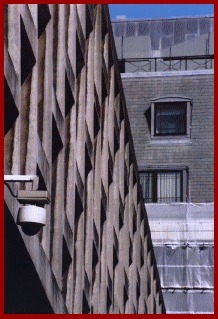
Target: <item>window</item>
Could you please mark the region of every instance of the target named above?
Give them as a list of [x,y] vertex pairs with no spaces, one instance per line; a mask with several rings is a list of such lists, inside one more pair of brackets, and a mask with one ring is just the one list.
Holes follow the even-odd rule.
[[151,105],[151,137],[155,139],[156,138],[169,138],[190,137],[191,113],[191,101],[189,98],[179,97],[165,97],[152,100]]
[[157,135],[186,135],[186,102],[182,102],[174,103],[176,102],[171,102],[169,103],[156,103],[155,106],[155,129],[154,134]]
[[140,180],[142,188],[144,201],[146,203],[166,203],[181,202],[186,201],[186,191],[187,185],[186,187],[187,174],[186,170],[179,170],[151,170],[140,173]]

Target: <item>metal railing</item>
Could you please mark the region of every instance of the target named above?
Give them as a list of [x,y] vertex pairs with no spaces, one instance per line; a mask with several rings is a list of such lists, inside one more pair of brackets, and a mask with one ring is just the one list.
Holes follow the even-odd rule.
[[214,69],[214,54],[212,55],[202,55],[186,56],[164,57],[135,58],[123,59],[118,60],[118,62],[120,73],[129,73],[152,72],[157,72],[176,71],[195,70],[210,69]]

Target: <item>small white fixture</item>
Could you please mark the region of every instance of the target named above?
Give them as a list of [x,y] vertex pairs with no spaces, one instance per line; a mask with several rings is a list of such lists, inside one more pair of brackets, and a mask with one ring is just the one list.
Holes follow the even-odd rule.
[[[40,206],[50,203],[50,195],[48,191],[43,191],[37,190],[38,188],[39,179],[37,175],[4,175],[4,183],[9,189],[13,197],[16,197],[19,203],[25,205],[20,207],[18,212],[17,219],[17,224],[21,226],[24,233],[28,235],[35,235],[42,227],[46,225],[46,209]],[[18,190],[17,195],[13,194],[12,190],[8,184],[11,182],[32,182],[32,190]]]
[[45,226],[46,222],[46,211],[44,208],[33,205],[28,205],[20,207],[18,214],[17,220],[17,224],[22,226],[25,223],[34,223],[42,225],[40,226]]
[[23,231],[25,234],[30,236],[34,235],[39,232],[39,231],[46,223],[46,211],[44,208],[32,205],[27,205],[20,207],[18,212],[17,219],[17,224],[21,226]]

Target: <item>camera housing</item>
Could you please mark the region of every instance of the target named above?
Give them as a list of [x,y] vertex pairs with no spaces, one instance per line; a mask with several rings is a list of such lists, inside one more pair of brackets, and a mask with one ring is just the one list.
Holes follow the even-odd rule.
[[[43,206],[50,203],[50,195],[48,191],[38,190],[39,182],[39,177],[36,175],[4,175],[4,183],[8,188],[13,197],[16,197],[19,203],[25,206],[20,207],[18,212],[17,219],[17,224],[21,226],[24,233],[28,235],[35,235],[42,227],[46,225],[46,210]],[[18,190],[15,196],[9,184],[12,182],[32,182],[32,190]]]
[[28,235],[35,235],[42,227],[46,225],[46,209],[38,206],[32,205],[26,205],[19,208],[17,219],[17,224],[21,226],[24,233]]
[[42,227],[46,225],[46,210],[43,206],[50,203],[50,196],[48,191],[31,190],[18,190],[17,199],[20,204],[24,204],[24,206],[20,207],[18,212],[17,219],[17,224],[21,226],[24,233],[31,236],[36,234]]

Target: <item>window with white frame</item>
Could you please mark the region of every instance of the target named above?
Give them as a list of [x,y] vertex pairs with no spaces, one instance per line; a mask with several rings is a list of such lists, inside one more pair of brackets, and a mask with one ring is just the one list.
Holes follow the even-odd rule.
[[169,170],[161,170],[152,170],[144,171],[140,172],[140,180],[142,188],[144,203],[165,203],[182,202],[186,201],[187,197],[187,171],[183,169]]
[[179,97],[165,97],[152,100],[151,107],[151,135],[153,138],[170,137],[176,137],[181,136],[186,137],[190,137],[191,129],[191,101],[189,98]]
[[159,135],[186,135],[187,129],[186,131],[187,113],[187,103],[185,102],[170,102],[168,103],[156,103],[155,106],[155,119],[154,123],[155,127],[154,133],[156,136]]

